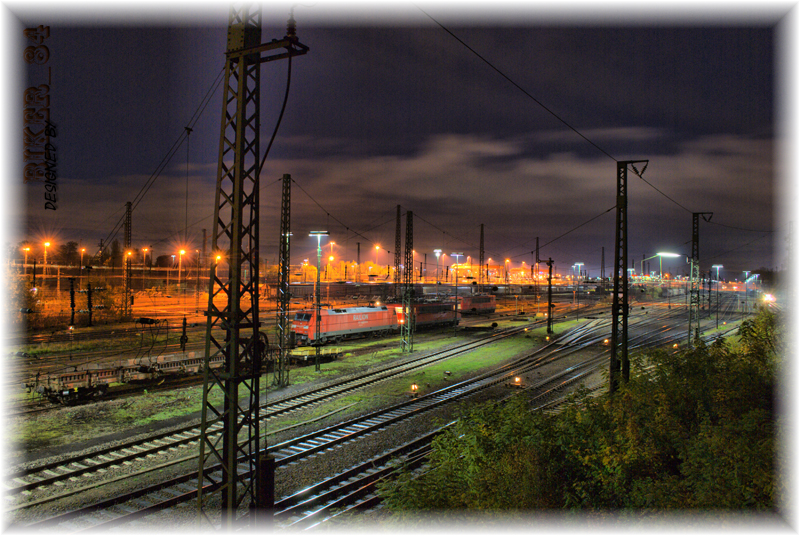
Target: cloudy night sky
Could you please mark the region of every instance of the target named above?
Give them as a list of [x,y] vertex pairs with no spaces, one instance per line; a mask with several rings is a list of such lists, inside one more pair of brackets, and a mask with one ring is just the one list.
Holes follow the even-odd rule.
[[[292,264],[312,256],[317,244],[307,231],[329,229],[336,256],[354,261],[359,241],[363,260],[375,260],[374,244],[382,246],[378,262],[385,265],[394,245],[396,205],[414,212],[414,246],[435,264],[434,248],[478,257],[481,224],[485,224],[486,258],[531,262],[537,236],[543,258],[552,257],[560,274],[582,261],[591,276],[599,276],[603,246],[607,276],[613,267],[617,160],[650,160],[642,180],[629,172],[629,257],[637,261],[661,251],[691,253],[692,212],[714,212],[711,222],[700,222],[701,271],[722,263],[726,278],[741,278],[743,270],[786,268],[787,205],[796,203],[785,179],[780,114],[787,91],[782,37],[791,3],[742,4],[719,14],[710,6],[701,12],[639,11],[625,3],[604,11],[595,3],[576,4],[562,13],[532,3],[455,8],[453,3],[395,3],[386,7],[318,1],[294,7],[298,39],[311,50],[292,61],[290,92],[283,120],[261,176],[261,256],[276,263],[280,210],[280,177],[288,172],[299,186],[292,189]],[[156,255],[175,253],[183,239],[188,199],[189,249],[200,248],[203,227],[211,232],[219,141],[228,8],[226,3],[147,5],[143,16],[129,8],[116,13],[110,5],[33,4],[5,4],[20,81],[10,86],[11,100],[22,101],[23,88],[50,81],[50,118],[57,127],[59,209],[45,210],[42,183],[19,185],[18,201],[7,205],[12,223],[7,241],[79,241],[94,252],[100,239],[109,240],[127,201],[135,201],[168,155],[173,154],[133,211],[133,246],[153,246]],[[261,151],[266,149],[285,95],[288,61],[264,63],[261,72]],[[47,66],[28,66],[22,61],[23,28],[49,24]],[[272,2],[263,9],[262,42],[283,38],[291,2]],[[21,136],[14,134],[13,175],[21,183]],[[490,66],[432,20],[431,16],[489,62]],[[679,273],[689,270],[681,260],[664,264]],[[187,154],[184,126],[192,125]],[[197,120],[207,92],[214,92]]]

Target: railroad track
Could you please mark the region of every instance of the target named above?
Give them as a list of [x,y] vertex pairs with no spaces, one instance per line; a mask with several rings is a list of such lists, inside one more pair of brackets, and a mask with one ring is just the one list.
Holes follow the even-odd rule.
[[[266,451],[276,458],[276,468],[295,464],[305,458],[353,441],[360,437],[377,432],[399,422],[421,414],[442,404],[474,394],[537,367],[528,356],[484,374],[475,379],[457,383],[430,394],[317,431],[272,446]],[[105,530],[134,521],[146,515],[195,498],[197,473],[193,472],[156,485],[143,488],[131,494],[125,494],[78,510],[27,526],[26,530],[38,530],[57,525],[73,530]],[[239,479],[250,478],[245,463],[240,468]],[[207,486],[203,492],[212,492],[214,488]],[[536,354],[544,352],[544,348],[537,350]],[[541,364],[543,358],[535,361]]]
[[[276,465],[281,466],[296,463],[305,457],[326,451],[337,445],[348,443],[362,436],[390,426],[395,423],[453,400],[458,399],[532,370],[543,363],[548,356],[556,360],[555,354],[575,349],[569,347],[576,345],[581,347],[598,342],[597,329],[605,329],[605,322],[596,322],[592,327],[573,331],[572,341],[558,349],[538,358],[533,358],[535,354],[542,353],[544,349],[470,381],[457,384],[417,399],[402,403],[381,412],[376,412],[309,434],[270,447],[269,451],[277,458]],[[141,498],[140,493],[152,493],[161,498],[144,501],[149,506],[137,507],[135,513],[120,515],[102,525],[89,524],[93,527],[109,528],[114,525],[128,522],[147,513],[165,508],[182,501],[191,499],[196,491],[192,485],[196,478],[195,474],[182,477],[182,481],[171,481],[166,488],[162,485],[137,492],[136,497]],[[58,517],[30,527],[35,528],[42,526],[62,523],[68,518]],[[562,374],[572,374],[570,381],[577,381],[583,375],[573,367]],[[113,500],[114,505],[133,496],[127,495]],[[93,512],[104,507],[94,505],[88,508]],[[601,354],[593,359],[598,362],[605,360]],[[241,478],[248,477],[242,473]],[[127,509],[134,508],[128,504]],[[171,498],[165,499],[165,494]],[[165,489],[169,491],[155,491]]]
[[[23,493],[80,476],[95,474],[100,470],[108,470],[146,456],[154,455],[196,442],[200,433],[199,425],[183,427],[177,430],[154,435],[143,441],[134,441],[92,452],[91,454],[19,470],[6,475],[6,497],[19,496]],[[407,360],[349,379],[337,381],[309,392],[294,395],[262,406],[265,412],[261,417],[263,422],[366,386],[452,357],[503,339],[524,330],[525,326],[512,328],[436,353]],[[25,504],[14,506],[21,509]]]

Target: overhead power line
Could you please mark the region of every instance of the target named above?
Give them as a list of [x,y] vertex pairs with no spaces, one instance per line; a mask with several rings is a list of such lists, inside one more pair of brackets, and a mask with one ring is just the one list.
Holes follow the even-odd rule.
[[[616,158],[569,123],[526,90],[465,42],[454,33],[420,7],[415,4],[418,9],[432,21],[482,61],[516,88],[564,125],[591,145],[607,157],[617,162]],[[654,185],[642,177],[640,173],[634,171],[637,176],[646,184],[673,203],[685,211],[692,213],[694,212],[683,205],[662,191]]]

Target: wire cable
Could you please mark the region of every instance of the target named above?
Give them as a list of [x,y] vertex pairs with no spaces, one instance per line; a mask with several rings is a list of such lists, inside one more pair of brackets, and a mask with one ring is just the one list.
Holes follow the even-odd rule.
[[[540,249],[551,244],[575,231],[589,223],[608,213],[616,208],[616,205],[615,205],[575,227],[553,239],[546,243],[539,246]],[[510,258],[514,258],[530,254],[536,252],[526,252],[515,256]]]

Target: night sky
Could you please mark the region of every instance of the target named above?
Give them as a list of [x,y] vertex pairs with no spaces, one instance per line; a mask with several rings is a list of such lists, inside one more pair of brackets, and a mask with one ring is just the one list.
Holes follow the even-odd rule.
[[[410,3],[381,8],[368,4],[342,5],[320,2],[295,7],[298,37],[311,51],[292,62],[290,95],[283,120],[261,177],[261,255],[273,264],[277,259],[281,175],[289,172],[300,187],[292,191],[292,264],[312,256],[317,243],[307,231],[328,228],[337,258],[355,259],[356,242],[361,242],[362,260],[375,260],[374,244],[382,246],[378,262],[387,264],[387,250],[394,250],[396,204],[414,212],[414,245],[435,264],[434,248],[478,257],[480,224],[485,224],[486,258],[531,262],[536,237],[561,274],[577,261],[597,277],[603,248],[607,275],[613,267],[616,160],[649,159],[644,178],[665,195],[629,173],[629,256],[637,261],[661,251],[690,254],[692,212],[714,212],[713,220],[700,226],[701,270],[723,263],[725,278],[742,278],[741,270],[786,268],[787,205],[795,202],[786,181],[779,137],[787,66],[781,52],[782,16],[788,11],[780,4],[741,5],[723,14],[642,12],[624,17],[624,9],[555,12],[532,5],[455,10],[450,3],[419,5],[540,103],[523,93]],[[7,15],[20,81],[9,85],[7,98],[20,103],[24,88],[41,83],[49,66],[51,121],[58,127],[58,210],[44,210],[43,184],[32,182],[18,187],[17,202],[6,202],[11,223],[6,241],[80,241],[93,251],[110,232],[184,131],[223,69],[228,5],[179,3],[163,7],[149,5],[146,17],[117,14],[112,7],[59,4],[57,10],[11,4]],[[186,215],[187,146],[184,140],[133,213],[133,246],[153,246],[156,255],[174,253],[182,243]],[[196,123],[188,145],[188,249],[200,248],[203,227],[211,232],[222,98],[220,86]],[[265,150],[284,100],[288,61],[263,64],[261,150]],[[25,65],[23,27],[50,25],[47,67]],[[264,7],[262,41],[283,37],[291,3],[276,2]],[[21,183],[21,121],[8,138],[18,147],[9,180]],[[689,271],[681,259],[664,263],[678,273]]]

